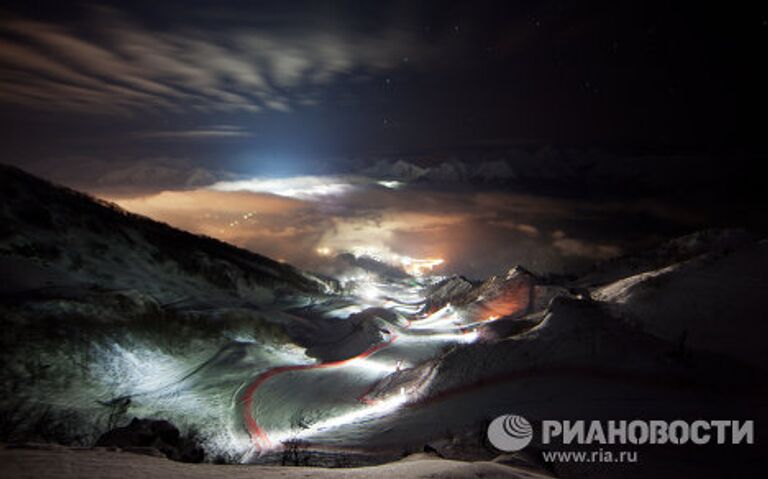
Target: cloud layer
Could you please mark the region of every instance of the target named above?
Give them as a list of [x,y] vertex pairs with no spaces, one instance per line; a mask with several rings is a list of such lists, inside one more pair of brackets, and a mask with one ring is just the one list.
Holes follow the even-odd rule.
[[201,27],[153,30],[136,23],[118,12],[102,10],[95,12],[97,19],[82,26],[55,24],[10,17],[0,22],[0,101],[50,109],[128,113],[140,110],[227,112],[289,111],[299,106],[316,104],[322,89],[344,75],[365,75],[397,66],[405,51],[414,51],[414,43],[408,35],[393,29],[368,35],[340,29],[304,28],[299,32],[284,28],[236,28],[220,30]]
[[458,273],[478,278],[503,272],[517,263],[538,272],[559,272],[588,265],[620,254],[632,231],[623,237],[604,238],[602,233],[628,206],[538,197],[505,192],[476,192],[435,190],[423,185],[391,189],[357,178],[353,187],[330,194],[293,195],[293,190],[309,192],[325,184],[335,185],[341,178],[304,176],[277,180],[254,180],[250,182],[226,182],[229,188],[202,188],[183,191],[168,191],[141,197],[114,199],[129,210],[150,216],[188,230],[212,236],[309,269],[321,269],[328,255],[359,250],[374,251],[377,255],[445,259],[440,271]]

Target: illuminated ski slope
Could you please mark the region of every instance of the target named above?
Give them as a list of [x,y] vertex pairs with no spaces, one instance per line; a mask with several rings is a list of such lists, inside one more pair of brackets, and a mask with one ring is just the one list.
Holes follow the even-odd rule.
[[319,447],[365,447],[381,434],[384,423],[402,424],[398,417],[426,398],[428,389],[435,383],[442,354],[456,347],[467,347],[482,337],[482,327],[496,321],[487,319],[485,309],[475,302],[461,307],[446,305],[437,310],[427,311],[427,290],[442,278],[430,277],[391,279],[368,275],[346,279],[345,294],[268,313],[284,324],[295,328],[318,346],[303,348],[294,344],[272,345],[258,337],[238,336],[214,353],[201,351],[193,357],[168,360],[152,351],[138,348],[116,350],[109,355],[117,360],[114,371],[123,370],[126,363],[133,365],[135,380],[118,388],[108,401],[130,398],[130,414],[140,417],[164,417],[183,427],[193,427],[204,437],[206,451],[246,463],[265,454],[282,451],[286,443],[301,441]]
[[258,374],[243,391],[241,397],[243,419],[256,452],[262,452],[280,448],[285,441],[318,439],[324,435],[333,435],[333,431],[343,426],[373,421],[396,410],[417,397],[432,378],[428,375],[385,390],[383,396],[370,397],[371,391],[385,381],[395,382],[405,371],[433,358],[448,346],[475,341],[477,334],[453,307],[447,306],[431,314],[419,313],[425,301],[423,295],[424,283],[413,281],[361,281],[357,279],[354,290],[360,303],[359,309],[374,307],[386,308],[397,312],[406,318],[404,325],[392,324],[385,330],[383,339],[352,358],[339,361],[273,367]]

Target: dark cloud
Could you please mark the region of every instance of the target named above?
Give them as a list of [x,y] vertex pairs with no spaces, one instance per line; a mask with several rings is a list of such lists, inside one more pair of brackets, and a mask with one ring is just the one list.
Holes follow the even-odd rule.
[[128,113],[137,111],[259,112],[265,110],[284,112],[319,102],[318,90],[344,75],[363,75],[400,66],[403,53],[419,51],[419,45],[407,34],[392,28],[369,35],[342,29],[307,28],[300,32],[265,28],[235,28],[224,31],[220,27],[190,26],[164,30],[152,30],[118,12],[101,9],[85,28],[7,16],[0,24],[0,84],[2,101],[46,109],[64,109],[88,112]]
[[220,169],[191,166],[189,159],[184,157],[149,157],[141,160],[114,158],[96,158],[84,157],[75,157],[43,158],[26,166],[29,171],[51,179],[58,183],[99,196],[109,196],[113,198],[127,198],[143,196],[169,190],[188,190],[209,185],[218,181],[235,179],[236,174]]
[[213,125],[208,127],[184,130],[151,130],[136,132],[133,134],[134,138],[156,140],[207,140],[207,141],[219,139],[246,138],[251,137],[253,133],[242,127],[234,125]]

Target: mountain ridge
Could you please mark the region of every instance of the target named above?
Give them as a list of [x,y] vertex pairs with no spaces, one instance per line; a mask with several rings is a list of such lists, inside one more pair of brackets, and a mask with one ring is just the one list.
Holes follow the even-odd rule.
[[[25,258],[45,269],[55,270],[64,282],[95,282],[100,286],[117,288],[134,287],[142,289],[154,280],[164,281],[152,272],[157,266],[176,270],[178,282],[194,276],[201,283],[197,289],[208,287],[223,294],[248,297],[248,287],[273,288],[285,293],[296,292],[322,295],[333,286],[294,267],[208,236],[194,234],[125,210],[114,204],[33,176],[15,167],[0,164],[0,198],[4,204],[0,216],[3,225],[0,231],[0,255]],[[125,273],[134,280],[127,283],[119,278]],[[108,271],[118,272],[112,279],[106,277]],[[86,272],[93,273],[94,278],[87,278]],[[67,239],[67,248],[60,243]],[[141,253],[129,258],[137,250]]]

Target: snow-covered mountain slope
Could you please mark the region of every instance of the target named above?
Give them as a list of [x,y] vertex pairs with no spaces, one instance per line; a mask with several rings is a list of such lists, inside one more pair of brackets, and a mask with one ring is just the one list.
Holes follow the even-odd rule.
[[761,334],[765,321],[765,293],[768,289],[768,242],[751,240],[742,234],[723,232],[715,237],[710,231],[711,247],[703,248],[701,235],[693,235],[665,245],[654,257],[660,259],[670,244],[680,246],[663,265],[655,261],[646,263],[640,272],[592,288],[591,295],[595,300],[608,305],[614,314],[654,335],[678,343],[681,349],[691,348],[721,353],[768,369],[768,349]]
[[[252,368],[282,361],[287,351],[300,350],[287,335],[287,325],[300,319],[282,311],[329,299],[336,283],[211,238],[194,235],[128,212],[77,192],[48,183],[12,167],[0,166],[0,363],[0,383],[5,394],[0,399],[0,430],[6,439],[23,437],[90,444],[100,433],[124,420],[124,414],[165,415],[177,419],[181,427],[193,427],[191,410],[173,406],[171,412],[162,412],[177,401],[137,399],[152,391],[164,397],[167,385],[182,381],[211,362],[229,361],[230,367],[215,378],[214,384],[227,384],[215,392],[187,391],[187,406],[206,402],[199,415],[200,423],[221,424],[221,411],[229,409],[232,391],[241,379],[250,377]],[[232,368],[231,355],[241,356],[243,369]]]
[[711,255],[721,255],[754,244],[758,238],[746,231],[739,229],[710,229],[696,232],[666,241],[657,247],[632,255],[619,257],[596,265],[593,271],[579,278],[575,284],[586,287],[596,287],[639,274],[665,268],[706,254]]
[[135,295],[144,295],[160,304],[179,303],[204,303],[209,300],[225,299],[253,304],[269,304],[281,296],[295,294],[322,295],[329,286],[290,266],[207,237],[197,236],[122,210],[115,206],[49,183],[8,166],[0,166],[0,199],[2,203],[0,214],[0,265],[6,274],[0,291],[15,295],[33,294],[43,289],[59,289],[69,295],[75,294],[75,290],[129,290]]
[[[709,231],[674,240],[647,254],[610,262],[580,279],[540,278],[520,267],[479,282],[461,278],[413,277],[370,262],[340,258],[338,266],[362,273],[343,283],[315,276],[211,239],[191,235],[54,186],[13,169],[2,169],[3,225],[0,248],[4,282],[0,287],[0,374],[0,432],[5,440],[33,439],[91,445],[101,433],[141,416],[170,420],[187,436],[197,437],[211,460],[277,464],[293,446],[307,448],[295,453],[318,464],[349,463],[350,452],[386,461],[435,443],[448,458],[490,459],[499,453],[487,444],[482,426],[499,414],[517,412],[535,422],[547,418],[654,418],[751,417],[760,425],[765,416],[765,357],[760,330],[762,292],[766,290],[766,243],[739,231]],[[645,452],[643,467],[635,469],[635,477],[658,477],[669,465]],[[611,477],[605,470],[558,468],[562,477]],[[721,471],[692,460],[683,475],[715,476]],[[761,452],[752,448],[744,452],[748,465]]]

